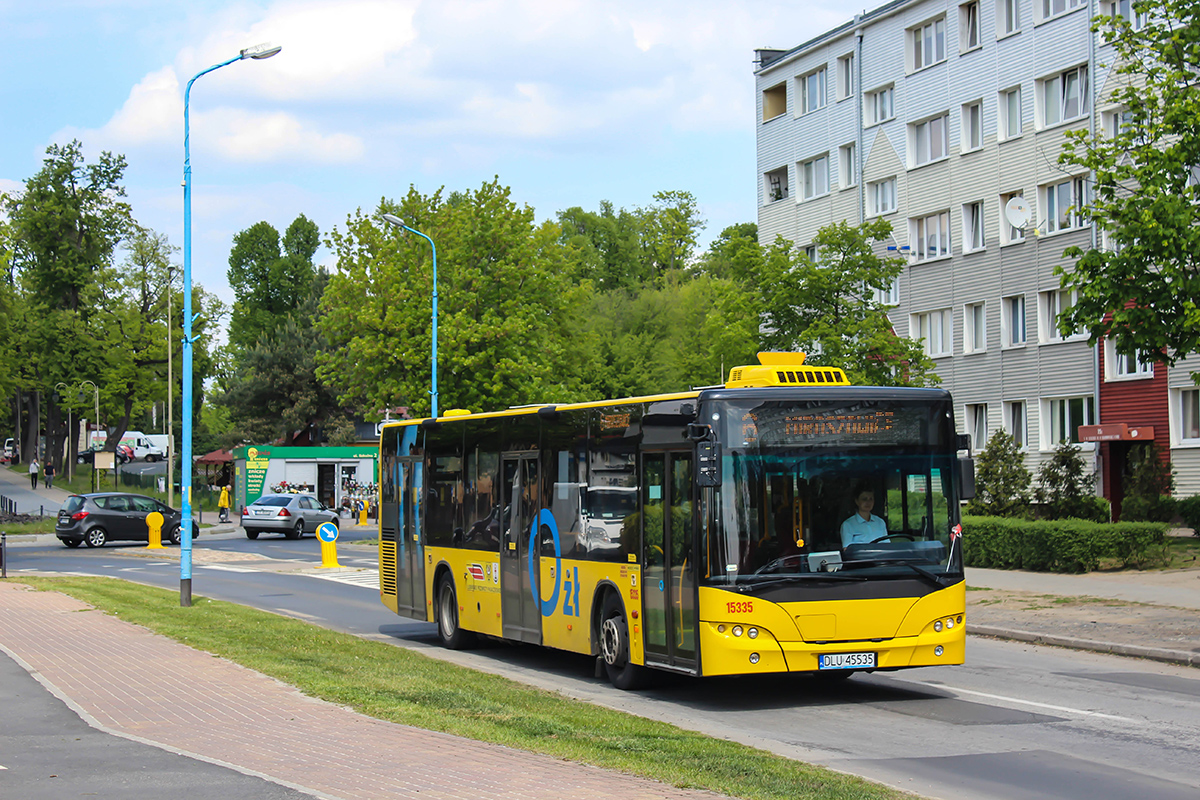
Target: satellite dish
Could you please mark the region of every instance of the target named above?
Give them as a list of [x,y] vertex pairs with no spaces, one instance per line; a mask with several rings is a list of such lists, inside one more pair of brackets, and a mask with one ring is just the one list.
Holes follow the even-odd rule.
[[1018,229],[1023,229],[1029,223],[1030,217],[1030,207],[1023,197],[1019,196],[1013,196],[1006,204],[1004,208],[1004,215],[1011,226]]

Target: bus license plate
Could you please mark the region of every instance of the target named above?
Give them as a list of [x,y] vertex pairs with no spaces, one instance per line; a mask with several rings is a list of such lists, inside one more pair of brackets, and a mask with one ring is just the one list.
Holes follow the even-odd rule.
[[843,669],[853,669],[876,668],[876,652],[859,652],[857,653],[823,654],[819,656],[818,666],[819,670]]

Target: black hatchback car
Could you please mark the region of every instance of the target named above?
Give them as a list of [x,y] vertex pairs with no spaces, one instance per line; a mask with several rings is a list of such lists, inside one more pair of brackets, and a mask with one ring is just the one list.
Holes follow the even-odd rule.
[[[55,531],[56,537],[68,547],[74,548],[85,542],[88,547],[101,547],[108,541],[122,540],[149,541],[149,531],[146,521],[148,514],[157,512],[163,515],[162,540],[179,545],[181,513],[153,498],[141,495],[124,493],[95,493],[70,496],[58,514]],[[192,521],[192,539],[198,537],[198,526]]]

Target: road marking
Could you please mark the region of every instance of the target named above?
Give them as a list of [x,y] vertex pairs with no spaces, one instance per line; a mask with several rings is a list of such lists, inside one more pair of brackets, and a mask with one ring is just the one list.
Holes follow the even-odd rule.
[[200,564],[195,567],[211,570],[223,571],[239,573],[254,573],[262,571],[254,568],[238,567],[223,565]]
[[326,572],[316,573],[309,573],[314,577],[346,584],[377,589],[379,585],[379,574],[377,570],[363,570],[352,573],[339,573],[331,574]]
[[937,684],[938,688],[943,688],[953,692],[976,696],[994,700],[1030,706],[1043,709],[1092,717],[1125,722],[1133,724],[1143,724],[1142,721],[1124,717],[1086,710],[1049,704],[958,688],[942,684]]

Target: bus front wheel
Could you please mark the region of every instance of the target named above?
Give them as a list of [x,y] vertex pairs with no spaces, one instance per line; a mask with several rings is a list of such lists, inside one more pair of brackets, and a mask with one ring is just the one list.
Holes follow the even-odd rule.
[[458,609],[456,592],[453,580],[450,576],[446,574],[439,583],[437,594],[437,614],[438,632],[442,643],[446,648],[454,650],[463,649],[472,644],[474,639],[473,634],[462,629],[459,625]]
[[647,672],[644,668],[630,662],[630,638],[628,625],[620,598],[614,593],[610,592],[606,597],[602,608],[600,637],[601,643],[601,656],[608,679],[618,689],[626,690],[638,688],[644,684]]

